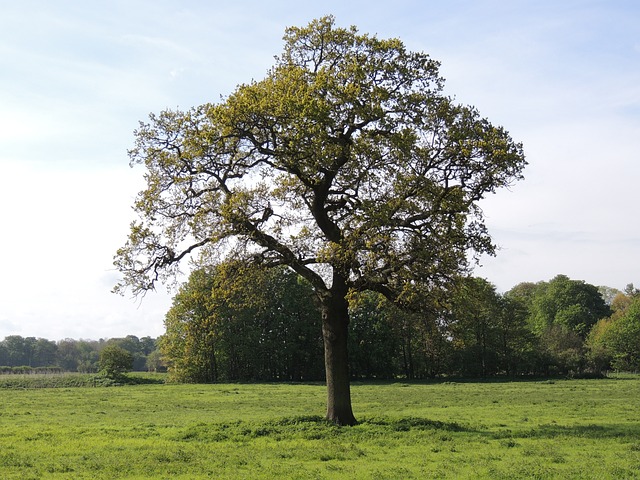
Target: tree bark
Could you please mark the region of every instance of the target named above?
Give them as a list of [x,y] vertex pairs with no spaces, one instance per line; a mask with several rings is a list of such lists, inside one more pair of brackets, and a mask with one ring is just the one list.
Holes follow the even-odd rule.
[[337,286],[334,277],[334,285],[329,294],[324,296],[321,300],[323,338],[324,342],[326,381],[327,385],[327,408],[326,419],[339,425],[353,425],[357,423],[352,410],[350,391],[350,377],[348,359],[348,330],[349,320],[348,303],[346,299],[346,290]]

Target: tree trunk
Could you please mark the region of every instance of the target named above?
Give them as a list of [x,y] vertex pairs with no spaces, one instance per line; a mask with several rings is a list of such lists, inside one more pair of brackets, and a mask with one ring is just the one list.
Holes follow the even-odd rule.
[[321,298],[322,323],[325,357],[325,365],[327,389],[327,410],[326,419],[339,425],[354,425],[356,421],[352,409],[350,391],[350,378],[348,360],[348,328],[349,320],[348,303],[346,299],[346,292],[337,285],[334,277],[334,283],[331,293]]

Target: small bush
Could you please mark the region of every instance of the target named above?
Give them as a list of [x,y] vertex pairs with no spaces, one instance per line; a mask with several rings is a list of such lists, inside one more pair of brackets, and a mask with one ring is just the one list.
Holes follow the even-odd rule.
[[100,352],[99,367],[101,376],[111,379],[118,379],[126,372],[132,370],[133,366],[133,355],[123,348],[117,345],[108,345]]

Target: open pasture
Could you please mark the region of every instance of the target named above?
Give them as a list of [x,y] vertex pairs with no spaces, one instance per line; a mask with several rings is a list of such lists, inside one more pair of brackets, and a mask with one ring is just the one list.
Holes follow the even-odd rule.
[[98,479],[311,478],[391,479],[400,478],[564,478],[640,478],[640,376],[627,376],[600,380],[568,380],[512,382],[356,383],[351,390],[359,426],[338,428],[322,421],[326,393],[324,385],[304,384],[129,385],[121,387],[75,388],[0,389],[0,479]]

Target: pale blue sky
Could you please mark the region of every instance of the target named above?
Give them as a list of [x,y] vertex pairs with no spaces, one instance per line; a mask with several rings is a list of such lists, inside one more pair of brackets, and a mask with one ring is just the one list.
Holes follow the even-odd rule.
[[187,108],[228,95],[237,84],[261,78],[281,50],[283,30],[326,14],[334,14],[340,26],[357,25],[362,32],[401,38],[410,49],[424,51],[441,62],[447,91],[461,102],[474,105],[493,122],[504,126],[524,146],[529,163],[523,182],[486,200],[483,205],[491,233],[502,250],[476,271],[503,291],[522,281],[547,280],[560,273],[598,285],[622,288],[630,281],[640,285],[640,225],[637,220],[640,136],[640,5],[637,1],[535,1],[462,0],[452,1],[331,1],[319,2],[275,1],[94,1],[0,0],[0,211],[2,215],[0,295],[0,339],[9,334],[50,338],[99,338],[130,334],[156,336],[163,333],[163,316],[170,303],[170,293],[149,294],[141,303],[109,293],[117,276],[111,265],[113,253],[126,239],[133,197],[141,187],[142,168],[129,169],[127,156],[138,121],[165,108]]

